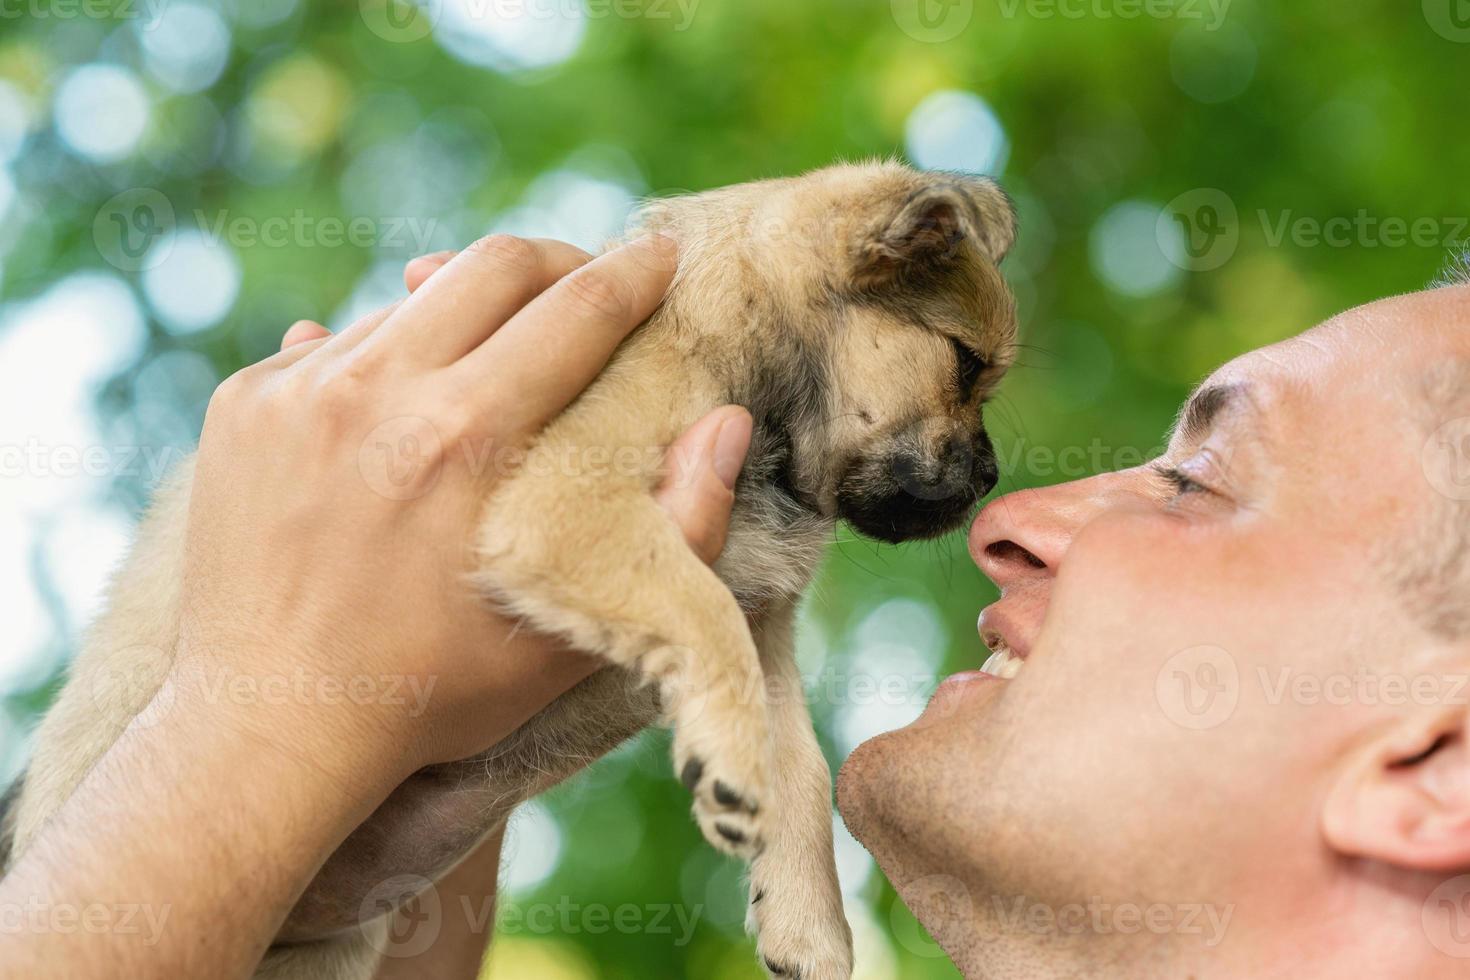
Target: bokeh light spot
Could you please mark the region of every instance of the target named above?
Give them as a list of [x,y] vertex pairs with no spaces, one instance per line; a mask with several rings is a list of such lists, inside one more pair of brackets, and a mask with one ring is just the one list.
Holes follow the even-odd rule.
[[348,82],[337,69],[310,55],[298,53],[274,65],[264,74],[247,103],[247,111],[253,135],[265,145],[257,151],[262,153],[281,152],[293,157],[316,152],[336,138],[347,110],[351,92]]
[[212,85],[220,76],[228,60],[232,33],[223,18],[213,10],[199,3],[174,1],[165,6],[156,20],[138,23],[137,35],[151,74],[164,84],[178,92],[197,92]]
[[1248,87],[1254,75],[1258,59],[1258,48],[1248,32],[1239,24],[1230,22],[1213,31],[1198,27],[1181,29],[1170,44],[1170,60],[1173,77],[1179,88],[1196,101],[1208,104],[1224,102],[1242,94]]
[[556,170],[540,176],[528,189],[520,206],[501,216],[494,224],[494,231],[532,237],[551,237],[566,241],[592,252],[600,252],[609,240],[623,232],[638,200],[630,189],[612,181],[571,170]]
[[512,820],[505,844],[507,859],[504,881],[507,891],[515,895],[523,895],[533,890],[549,877],[556,869],[562,851],[562,832],[556,819],[544,805],[535,800],[520,806]]
[[843,648],[852,651],[847,660],[846,685],[836,685],[833,691],[838,703],[830,728],[840,756],[845,756],[867,739],[904,726],[916,719],[926,705],[948,643],[948,632],[933,604],[910,598],[894,598],[881,603],[854,626]]
[[1120,203],[1107,211],[1094,226],[1090,238],[1090,258],[1095,272],[1109,287],[1126,296],[1141,297],[1154,295],[1175,284],[1183,273],[1165,256],[1158,239],[1160,205],[1131,199]]
[[586,32],[587,10],[582,0],[526,0],[512,4],[485,3],[481,0],[444,0],[442,12],[434,28],[435,38],[452,55],[470,64],[507,73],[547,68],[564,62],[576,53]]
[[134,151],[146,130],[150,116],[150,100],[142,84],[132,72],[118,66],[106,64],[87,64],[72,70],[62,81],[57,90],[54,109],[56,128],[63,142],[78,155],[97,163],[113,163],[126,158]]
[[909,158],[922,168],[995,175],[1003,171],[1009,155],[1009,141],[1000,120],[985,101],[973,93],[956,90],[945,90],[930,95],[911,113],[906,126],[906,147]]
[[163,260],[155,264],[145,262],[143,285],[146,298],[165,328],[176,335],[192,333],[215,325],[232,309],[240,291],[242,273],[238,260],[228,245],[196,231],[185,230],[159,243],[153,248],[169,250]]
[[[146,327],[130,287],[116,277],[90,272],[65,277],[33,301],[7,306],[0,318],[0,448],[0,541],[0,593],[6,596],[7,643],[0,645],[0,694],[33,688],[52,674],[66,638],[58,627],[76,627],[93,607],[98,572],[121,552],[113,512],[101,499],[110,488],[119,455],[99,430],[94,405],[98,386],[138,358],[146,341]],[[79,563],[67,532],[48,549],[46,538],[60,522],[113,528],[98,538],[93,554]],[[63,592],[55,597],[70,622],[55,622],[40,586],[50,576]],[[41,372],[37,365],[65,366]]]

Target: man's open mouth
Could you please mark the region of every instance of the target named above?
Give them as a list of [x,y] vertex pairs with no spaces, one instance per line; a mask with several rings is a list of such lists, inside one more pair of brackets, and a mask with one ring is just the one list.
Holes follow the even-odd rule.
[[1024,663],[1023,658],[1012,652],[1006,640],[997,634],[990,634],[982,637],[990,652],[989,656],[980,668],[981,672],[1006,680],[1012,679],[1018,675]]
[[977,632],[990,653],[980,669],[981,673],[1007,680],[1017,677],[1029,653],[1034,635],[1031,625],[1035,607],[1023,601],[1018,603],[1016,597],[1005,597],[982,610],[977,623]]

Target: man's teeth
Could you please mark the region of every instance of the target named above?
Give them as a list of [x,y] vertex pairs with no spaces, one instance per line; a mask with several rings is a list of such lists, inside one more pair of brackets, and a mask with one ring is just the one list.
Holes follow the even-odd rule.
[[1004,679],[1011,679],[1018,675],[1024,662],[1021,658],[1013,655],[1004,643],[998,643],[991,654],[982,666],[980,671]]

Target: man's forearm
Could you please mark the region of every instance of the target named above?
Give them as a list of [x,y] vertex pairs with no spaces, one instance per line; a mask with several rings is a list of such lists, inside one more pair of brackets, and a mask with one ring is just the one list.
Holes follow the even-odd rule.
[[19,910],[8,927],[0,978],[45,976],[153,978],[249,976],[292,906],[329,854],[392,788],[387,773],[383,785],[349,782],[311,743],[266,742],[250,733],[279,723],[278,732],[294,732],[289,718],[252,718],[250,725],[231,725],[229,717],[180,701],[152,725],[134,723],[100,761],[0,881],[0,908]]

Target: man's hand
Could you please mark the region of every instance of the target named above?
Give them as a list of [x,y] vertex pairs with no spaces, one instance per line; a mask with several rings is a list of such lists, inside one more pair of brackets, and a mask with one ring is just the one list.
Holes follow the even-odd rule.
[[[195,468],[186,534],[180,646],[161,695],[167,709],[146,713],[108,750],[0,882],[0,906],[141,909],[162,924],[156,935],[35,930],[8,937],[0,976],[118,977],[239,976],[250,974],[321,863],[405,776],[427,764],[468,756],[491,746],[599,665],[516,628],[490,611],[465,580],[482,502],[500,475],[494,452],[522,446],[591,382],[621,340],[656,308],[674,273],[673,246],[657,239],[628,246],[595,260],[568,245],[495,237],[458,254],[418,262],[409,270],[410,298],[333,336],[312,323],[293,326],[279,354],[226,380],[210,404]],[[683,483],[662,488],[659,497],[704,559],[717,557],[752,425],[746,411],[730,406],[697,423],[676,443]],[[304,697],[233,698],[242,679],[254,690],[306,691]]]
[[[293,326],[281,353],[228,379],[210,405],[197,466],[189,519],[184,636],[177,680],[181,697],[216,672],[294,676],[303,670],[366,690],[377,683],[426,695],[408,704],[307,705],[312,721],[251,708],[225,720],[256,737],[309,724],[318,734],[289,742],[323,754],[314,761],[354,780],[364,744],[384,753],[378,763],[395,783],[425,764],[469,756],[494,744],[597,666],[595,661],[515,630],[466,585],[481,503],[504,472],[506,461],[591,382],[619,342],[657,307],[674,271],[673,247],[661,238],[634,244],[597,259],[561,243],[494,237],[458,254],[415,262],[407,274],[411,297],[332,336],[313,323]],[[731,406],[695,424],[673,451],[698,460],[693,477],[663,488],[662,500],[706,560],[721,550],[736,475],[750,438],[749,414]]]

